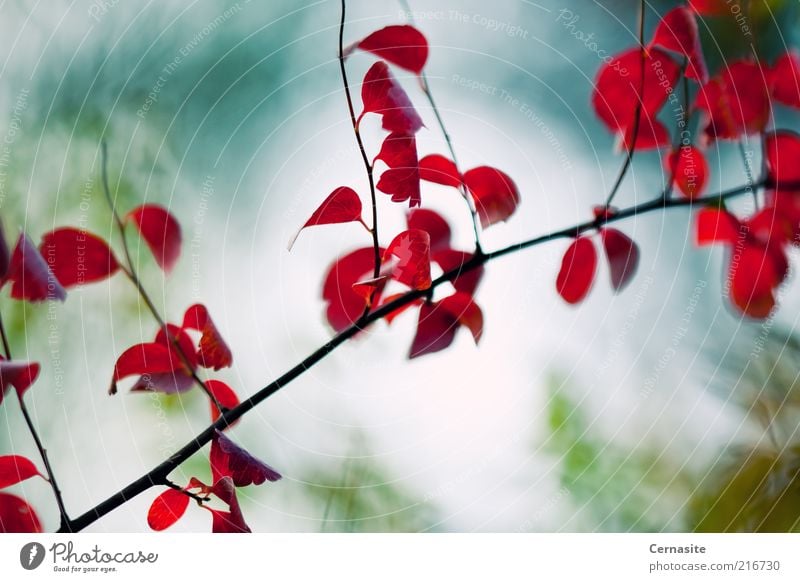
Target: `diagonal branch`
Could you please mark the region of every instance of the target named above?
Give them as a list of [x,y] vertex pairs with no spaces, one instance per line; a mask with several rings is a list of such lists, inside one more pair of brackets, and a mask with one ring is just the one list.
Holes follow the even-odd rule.
[[[142,492],[155,485],[164,484],[171,472],[210,442],[218,429],[223,429],[299,377],[341,345],[367,327],[399,309],[427,295],[435,288],[498,258],[559,239],[572,237],[577,234],[597,228],[602,225],[665,209],[718,204],[728,199],[748,193],[754,188],[768,187],[773,184],[765,178],[754,184],[748,184],[696,200],[671,198],[664,201],[662,196],[621,210],[603,220],[595,219],[557,230],[490,252],[474,256],[460,267],[446,272],[433,281],[429,289],[409,291],[396,299],[363,316],[354,324],[336,335],[292,368],[234,408],[224,412],[216,422],[209,426],[169,458],[90,510],[61,527],[60,532],[80,531]],[[800,189],[800,184],[782,184],[782,187]]]

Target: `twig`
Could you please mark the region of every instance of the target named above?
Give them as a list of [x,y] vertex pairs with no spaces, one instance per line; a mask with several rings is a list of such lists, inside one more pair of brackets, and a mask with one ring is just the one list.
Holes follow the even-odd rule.
[[118,229],[125,257],[126,266],[122,269],[128,278],[132,282],[154,318],[174,348],[187,371],[189,371],[193,380],[206,394],[220,412],[225,410],[203,380],[194,369],[186,353],[178,340],[170,330],[142,283],[136,271],[125,233],[124,223],[116,208],[115,202],[111,195],[109,184],[107,166],[108,158],[106,141],[102,139],[101,144],[101,175],[103,190],[108,204]]
[[644,99],[644,84],[646,53],[644,42],[645,0],[640,0],[639,11],[639,33],[640,57],[640,81],[638,98],[635,109],[635,113],[633,127],[633,134],[630,145],[628,146],[625,159],[613,186],[606,200],[605,206],[609,207],[617,193],[632,163],[635,152],[635,147],[637,142]]
[[[61,492],[59,488],[46,451],[35,427],[22,395],[17,390],[13,390],[17,395],[20,408],[23,416],[43,463],[48,481],[55,497],[60,516],[60,530],[68,526],[70,519],[66,510]],[[1,315],[0,318],[0,335],[6,359],[10,360],[12,359],[10,346]]]
[[[420,75],[420,85],[434,113],[436,120],[444,139],[452,161],[459,175],[461,175],[460,167],[452,140],[439,109],[435,102],[426,73],[423,69]],[[459,190],[468,207],[471,218],[474,236],[475,250],[475,254],[479,255],[483,253],[482,247],[480,241],[480,233],[477,209],[469,195],[463,182],[459,184]],[[413,13],[407,0],[400,0],[401,5],[405,11],[411,23],[415,21]]]
[[[345,65],[344,48],[344,32],[346,9],[346,0],[341,0],[341,16],[339,32],[338,59],[352,127],[367,175],[370,191],[372,215],[372,226],[370,230],[373,242],[374,262],[373,278],[377,279],[380,275],[381,263],[381,257],[378,231],[377,198],[374,181],[373,168],[367,155],[360,132],[359,125],[356,117]],[[370,309],[371,302],[369,300],[365,313]],[[373,297],[375,292],[373,289]]]
[[[356,323],[334,336],[326,343],[282,375],[233,408],[224,412],[216,422],[209,426],[169,458],[147,473],[82,515],[69,522],[61,531],[80,531],[120,506],[130,499],[157,484],[163,484],[171,472],[212,440],[217,430],[225,428],[307,371],[341,345],[372,324],[429,293],[427,289],[409,291],[396,299],[361,317]],[[598,220],[592,220],[554,231],[484,254],[474,256],[460,267],[450,270],[432,281],[431,290],[500,257],[508,255],[558,239],[567,238],[598,227]],[[691,200],[686,198],[663,200],[661,196],[649,201],[623,209],[603,219],[603,223],[610,223],[658,210],[716,204],[750,191],[751,185],[745,185],[699,199]],[[768,187],[772,183],[762,178],[754,187]],[[800,184],[788,183],[781,187],[800,189]]]

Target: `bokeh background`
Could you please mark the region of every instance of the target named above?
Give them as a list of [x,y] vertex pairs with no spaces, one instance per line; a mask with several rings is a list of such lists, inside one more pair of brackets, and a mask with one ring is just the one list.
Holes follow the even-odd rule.
[[[415,320],[409,313],[350,342],[247,416],[232,436],[285,475],[278,484],[243,490],[242,508],[253,531],[785,531],[800,528],[797,372],[800,359],[795,276],[783,287],[780,312],[766,323],[741,320],[722,297],[723,251],[692,248],[688,209],[639,217],[622,226],[643,250],[638,276],[624,292],[614,296],[602,269],[590,297],[576,308],[562,303],[553,286],[565,241],[493,261],[477,296],[485,314],[485,332],[478,349],[464,332],[447,352],[407,361]],[[121,211],[147,201],[168,205],[184,226],[182,261],[166,281],[136,237],[130,236],[146,286],[169,318],[176,321],[191,302],[205,303],[234,351],[235,366],[217,375],[247,396],[330,338],[320,295],[322,273],[338,255],[370,241],[356,225],[309,229],[288,253],[288,238],[335,186],[348,185],[367,195],[364,172],[351,130],[336,59],[339,1],[252,1],[6,0],[0,4],[0,131],[10,148],[0,171],[0,210],[9,240],[24,228],[34,239],[55,226],[80,224],[107,239],[116,237],[99,182],[99,140],[109,142],[111,180]],[[590,33],[599,48],[611,54],[636,43],[636,1],[440,2],[414,0],[411,14],[432,45],[427,74],[463,166],[496,165],[515,178],[523,200],[513,219],[484,233],[485,248],[494,248],[591,217],[591,206],[604,201],[622,158],[588,104],[600,59],[583,38]],[[28,396],[72,515],[81,513],[157,464],[207,424],[207,404],[197,391],[178,397],[106,393],[116,355],[133,343],[151,340],[157,328],[128,281],[120,277],[72,292],[65,304],[28,306],[0,296],[16,357],[42,361],[43,373]],[[798,5],[788,0],[752,0],[757,49],[768,59],[797,40]],[[357,40],[379,27],[408,20],[407,9],[394,1],[350,1],[345,39]],[[616,202],[625,206],[658,195],[665,179],[658,153],[639,154]],[[700,26],[711,69],[750,50],[732,18]],[[425,185],[423,204],[452,218],[457,246],[469,248],[471,232],[461,199],[448,189]],[[741,184],[747,179],[736,145],[710,149],[711,191]],[[144,531],[152,489],[91,526],[92,531]],[[0,451],[37,456],[12,398],[1,407]],[[417,136],[421,153],[444,153],[444,143],[415,79],[398,74],[428,126]],[[49,530],[59,522],[47,485],[33,479],[15,488],[35,504]],[[177,482],[208,475],[207,458],[199,453],[172,475]],[[381,197],[382,231],[388,234],[403,224],[403,209]],[[191,507],[175,531],[208,531],[208,513]],[[356,53],[347,64],[356,85],[374,58]],[[647,30],[676,2],[647,2]],[[364,137],[374,156],[382,133],[371,122]],[[797,115],[779,110],[774,123],[797,127]],[[753,140],[744,144],[758,165],[760,144]]]

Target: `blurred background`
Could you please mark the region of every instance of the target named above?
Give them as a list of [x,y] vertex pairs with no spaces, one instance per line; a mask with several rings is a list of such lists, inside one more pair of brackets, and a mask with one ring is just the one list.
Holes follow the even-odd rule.
[[[786,531],[800,528],[797,298],[794,273],[782,290],[780,311],[765,323],[742,320],[721,295],[725,254],[691,245],[690,211],[678,209],[633,219],[620,227],[642,247],[639,273],[624,293],[613,295],[603,268],[587,301],[570,308],[555,294],[554,281],[566,242],[560,241],[492,262],[477,296],[486,320],[480,347],[463,331],[448,351],[407,361],[416,318],[409,313],[350,342],[248,415],[232,433],[234,439],[285,474],[282,482],[241,492],[244,515],[254,531]],[[348,184],[366,197],[366,180],[350,125],[336,57],[340,5],[335,1],[246,1],[7,0],[0,5],[0,129],[8,148],[0,173],[0,212],[10,241],[23,228],[35,240],[54,226],[80,225],[118,244],[99,182],[99,140],[109,141],[111,183],[122,212],[146,201],[167,205],[183,224],[184,244],[180,264],[166,281],[137,237],[131,236],[139,269],[158,306],[174,322],[192,302],[204,302],[233,350],[235,366],[216,375],[246,397],[330,338],[320,294],[323,274],[334,258],[370,240],[356,224],[305,230],[290,254],[286,242],[333,187]],[[588,104],[601,50],[612,54],[637,42],[635,0],[411,2],[348,2],[347,42],[412,16],[432,46],[426,72],[464,169],[487,163],[508,172],[520,187],[522,202],[514,218],[483,233],[488,250],[590,218],[592,205],[603,202],[623,159]],[[16,357],[42,362],[42,376],[27,395],[72,516],[84,512],[165,458],[208,424],[207,402],[197,390],[179,397],[106,392],[116,356],[133,343],[151,340],[158,328],[128,281],[121,276],[71,292],[65,304],[28,306],[2,295],[0,303]],[[769,58],[797,40],[798,5],[787,0],[753,0],[751,17],[759,53]],[[624,207],[657,196],[665,179],[658,152],[639,155],[615,202]],[[732,16],[700,25],[711,70],[749,50]],[[471,232],[462,202],[453,191],[426,184],[422,204],[447,214],[454,226],[455,248],[469,249]],[[92,531],[147,531],[146,512],[157,491],[152,489],[93,525]],[[0,452],[37,456],[13,398],[1,406]],[[709,149],[712,192],[747,180],[736,145]],[[429,107],[413,78],[396,73],[427,125],[417,136],[421,155],[446,149]],[[57,527],[59,518],[46,483],[32,480],[14,488],[34,503],[49,530]],[[403,208],[380,195],[381,229],[389,234],[403,225]],[[198,454],[172,475],[175,482],[208,477],[207,454]],[[208,513],[192,507],[174,530],[208,531]],[[346,63],[355,86],[375,59],[356,53]],[[676,2],[647,2],[647,31]],[[366,146],[374,157],[382,134],[373,118],[365,127]],[[777,109],[775,124],[797,127],[797,115]],[[759,143],[744,143],[759,168]]]

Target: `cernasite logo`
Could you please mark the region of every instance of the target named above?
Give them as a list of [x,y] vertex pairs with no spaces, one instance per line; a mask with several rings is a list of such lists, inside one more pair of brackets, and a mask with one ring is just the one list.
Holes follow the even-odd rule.
[[22,567],[27,570],[33,570],[41,565],[46,555],[46,551],[43,545],[37,542],[30,542],[23,546],[20,552],[20,562]]

